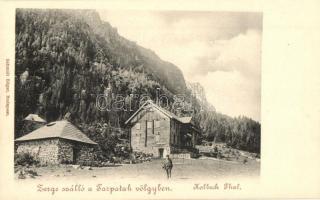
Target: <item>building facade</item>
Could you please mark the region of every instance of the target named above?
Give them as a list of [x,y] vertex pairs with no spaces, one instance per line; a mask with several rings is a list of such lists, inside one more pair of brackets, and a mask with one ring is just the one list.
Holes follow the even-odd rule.
[[94,160],[95,151],[95,147],[96,143],[91,140],[83,133],[73,125],[69,122],[65,121],[57,121],[44,126],[26,135],[15,140],[16,145],[18,146],[16,153],[29,153],[42,164],[56,164],[65,163],[72,164],[80,164],[87,165]]
[[126,122],[130,129],[130,144],[133,151],[142,152],[151,154],[155,157],[164,157],[169,154],[186,153],[191,151],[194,149],[199,131],[195,127],[192,122],[192,118],[190,117],[179,118],[172,113],[155,104],[151,101],[148,101],[140,107]]

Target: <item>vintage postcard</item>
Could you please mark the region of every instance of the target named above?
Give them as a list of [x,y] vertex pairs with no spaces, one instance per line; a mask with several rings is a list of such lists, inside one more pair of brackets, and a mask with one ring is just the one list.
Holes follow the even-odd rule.
[[[1,53],[1,156],[3,160],[1,168],[0,197],[6,199],[197,199],[234,198],[320,198],[320,161],[318,156],[320,152],[319,115],[319,103],[313,107],[316,114],[309,113],[309,103],[319,100],[319,79],[315,75],[320,71],[312,60],[303,65],[291,60],[308,58],[302,52],[317,42],[319,15],[315,14],[316,0],[304,5],[311,15],[295,17],[299,25],[291,26],[292,12],[297,9],[296,5],[284,10],[261,1],[247,1],[243,6],[236,1],[232,4],[225,4],[220,1],[204,1],[198,4],[187,0],[181,8],[182,1],[160,3],[141,1],[135,3],[126,1],[114,2],[30,2],[2,1],[0,38],[3,43]],[[316,48],[309,51],[310,59],[315,55]]]

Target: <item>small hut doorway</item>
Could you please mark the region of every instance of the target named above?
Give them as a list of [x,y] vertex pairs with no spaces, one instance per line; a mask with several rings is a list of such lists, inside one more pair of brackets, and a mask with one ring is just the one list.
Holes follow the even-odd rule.
[[80,155],[80,149],[78,148],[73,148],[73,164],[76,164]]
[[158,149],[159,153],[159,157],[162,158],[163,158],[164,149],[162,148],[160,148]]

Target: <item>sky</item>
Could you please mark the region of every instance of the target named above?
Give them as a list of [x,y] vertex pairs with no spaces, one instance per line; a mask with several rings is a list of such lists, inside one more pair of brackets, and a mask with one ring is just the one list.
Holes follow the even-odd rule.
[[151,49],[162,59],[171,62],[181,69],[187,82],[199,82],[205,89],[207,100],[215,107],[217,111],[233,117],[240,116],[246,116],[258,121],[260,120],[261,76],[261,50],[262,28],[262,13],[237,12],[173,11],[145,11],[123,10],[99,10],[100,17],[104,21],[108,21],[112,26],[117,28],[119,34],[141,46]]

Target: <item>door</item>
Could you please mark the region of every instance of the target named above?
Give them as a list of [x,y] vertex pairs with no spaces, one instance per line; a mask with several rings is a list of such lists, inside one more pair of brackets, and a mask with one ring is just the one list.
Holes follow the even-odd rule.
[[80,149],[78,148],[73,148],[73,164],[76,164],[78,160],[80,153]]
[[159,157],[162,158],[163,158],[164,149],[162,148],[160,148],[158,149],[159,153]]

